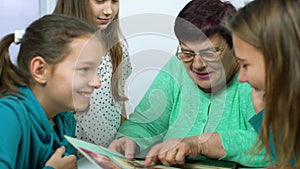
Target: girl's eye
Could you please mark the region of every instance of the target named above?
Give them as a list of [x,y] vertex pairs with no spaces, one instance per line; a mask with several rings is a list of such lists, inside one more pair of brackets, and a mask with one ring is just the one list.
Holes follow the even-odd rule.
[[[102,3],[106,0],[95,0],[96,3]],[[120,1],[118,0],[112,0],[113,3],[118,3]]]
[[249,65],[245,64],[241,64],[241,67],[245,69],[247,69],[247,66]]
[[100,3],[104,2],[104,0],[95,0],[96,3]]
[[241,68],[246,69],[247,69],[248,64],[243,63],[240,59],[236,58],[235,57],[236,62],[238,62],[239,63]]
[[80,68],[77,70],[84,72],[90,71],[89,70],[89,68],[87,67],[82,67],[84,68]]

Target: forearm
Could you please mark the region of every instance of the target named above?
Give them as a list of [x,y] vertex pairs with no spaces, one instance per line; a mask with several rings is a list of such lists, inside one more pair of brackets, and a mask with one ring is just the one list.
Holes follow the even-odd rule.
[[156,129],[154,129],[152,124],[150,123],[140,123],[127,119],[121,126],[117,134],[116,138],[127,137],[135,141],[138,146],[139,146],[141,151],[148,148],[159,141],[161,141],[162,140],[161,133],[156,133],[159,131]]

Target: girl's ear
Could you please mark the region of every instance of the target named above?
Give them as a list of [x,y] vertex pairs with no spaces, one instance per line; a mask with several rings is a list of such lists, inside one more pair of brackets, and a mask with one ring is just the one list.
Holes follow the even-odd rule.
[[30,71],[34,80],[39,83],[42,84],[46,84],[47,82],[47,74],[49,67],[49,66],[43,58],[39,56],[37,56],[33,58],[30,63]]

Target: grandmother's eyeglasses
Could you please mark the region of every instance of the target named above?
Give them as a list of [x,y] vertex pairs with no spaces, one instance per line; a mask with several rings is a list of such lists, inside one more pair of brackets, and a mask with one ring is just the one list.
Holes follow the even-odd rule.
[[176,55],[178,59],[183,61],[184,62],[189,62],[193,60],[196,55],[199,55],[204,61],[211,62],[216,61],[219,57],[219,55],[221,55],[225,48],[215,47],[209,49],[203,50],[197,53],[189,50],[182,49],[179,44],[177,50]]

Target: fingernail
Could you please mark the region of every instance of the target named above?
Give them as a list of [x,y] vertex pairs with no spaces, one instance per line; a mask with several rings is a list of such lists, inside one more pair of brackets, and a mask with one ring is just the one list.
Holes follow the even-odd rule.
[[149,161],[147,158],[144,163],[145,166],[148,166],[150,162]]

